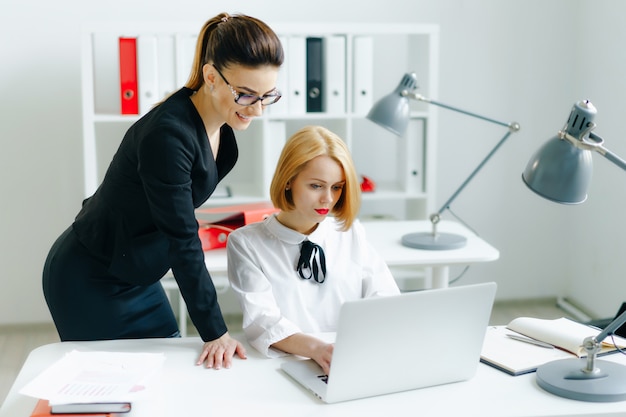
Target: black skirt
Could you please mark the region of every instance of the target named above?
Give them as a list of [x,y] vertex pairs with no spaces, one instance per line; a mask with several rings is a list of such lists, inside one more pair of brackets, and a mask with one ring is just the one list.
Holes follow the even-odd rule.
[[54,243],[45,262],[43,273],[43,292],[61,341],[76,341],[142,338],[174,337],[179,334],[177,322],[167,297],[160,282],[144,286],[137,285],[122,281],[109,273],[108,266],[103,261],[92,256],[80,242],[70,226]]

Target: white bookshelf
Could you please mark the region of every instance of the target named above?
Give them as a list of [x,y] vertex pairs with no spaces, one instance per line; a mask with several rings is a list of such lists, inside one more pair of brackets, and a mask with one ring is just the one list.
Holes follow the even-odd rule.
[[[277,159],[285,139],[306,124],[320,124],[334,131],[344,139],[350,148],[359,174],[372,178],[377,184],[376,192],[363,194],[362,218],[424,219],[435,210],[433,198],[435,194],[436,108],[422,103],[412,102],[412,117],[408,131],[403,137],[397,137],[364,118],[369,107],[363,104],[355,84],[370,79],[371,104],[394,89],[404,73],[412,71],[418,74],[421,94],[437,99],[438,51],[438,25],[394,24],[289,23],[285,24],[268,22],[283,40],[300,37],[339,37],[345,44],[345,60],[325,62],[325,80],[332,76],[345,81],[343,106],[332,105],[333,111],[307,113],[290,104],[288,84],[289,58],[299,55],[288,49],[292,42],[286,41],[286,62],[278,78],[284,98],[276,104],[267,108],[264,116],[252,122],[248,130],[236,133],[240,154],[239,163],[221,183],[232,190],[232,197],[209,199],[205,205],[227,205],[268,199],[269,186]],[[176,48],[178,39],[194,38],[203,23],[140,23],[84,24],[82,54],[83,135],[84,152],[85,194],[91,195],[101,181],[105,171],[125,132],[140,115],[121,115],[119,99],[119,59],[117,53],[118,36],[142,36],[151,35],[173,37]],[[187,78],[189,65],[181,56],[182,45],[170,58],[178,80]],[[354,57],[360,53],[355,47],[364,38],[371,46],[371,58],[356,62]]]

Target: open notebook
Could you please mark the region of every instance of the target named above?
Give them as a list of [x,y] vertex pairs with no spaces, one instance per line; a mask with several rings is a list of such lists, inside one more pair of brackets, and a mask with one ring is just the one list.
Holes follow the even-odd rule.
[[[583,347],[583,341],[586,337],[598,335],[601,330],[572,320],[564,317],[556,319],[543,319],[527,317],[518,317],[505,326],[490,326],[487,330],[481,354],[481,361],[514,376],[536,371],[540,365],[559,359],[579,357],[586,357],[586,352]],[[604,338],[597,356],[601,356],[626,348],[626,339],[618,336]]]
[[409,390],[465,380],[474,376],[479,362],[481,349],[496,292],[496,283],[487,283],[401,294],[397,296],[370,298],[345,303],[341,308],[330,373],[328,377],[324,376],[320,367],[312,360],[291,360],[281,363],[282,370],[325,402],[331,403]]

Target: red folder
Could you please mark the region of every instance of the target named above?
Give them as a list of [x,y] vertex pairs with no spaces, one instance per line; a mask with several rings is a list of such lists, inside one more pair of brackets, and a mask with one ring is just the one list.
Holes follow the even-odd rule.
[[119,53],[120,75],[121,114],[139,114],[137,66],[137,51],[136,38],[119,37]]
[[234,230],[242,226],[263,220],[272,214],[279,211],[269,202],[259,202],[221,207],[201,209],[196,210],[196,215],[199,225],[199,236],[202,243],[202,247],[204,251],[225,247],[227,242],[228,235]]

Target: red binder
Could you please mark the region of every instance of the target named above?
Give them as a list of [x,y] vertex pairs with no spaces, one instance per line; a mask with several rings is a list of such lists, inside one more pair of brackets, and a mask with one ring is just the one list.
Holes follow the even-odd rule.
[[136,38],[120,37],[119,42],[120,83],[121,103],[121,114],[139,114],[137,66],[137,49]]

